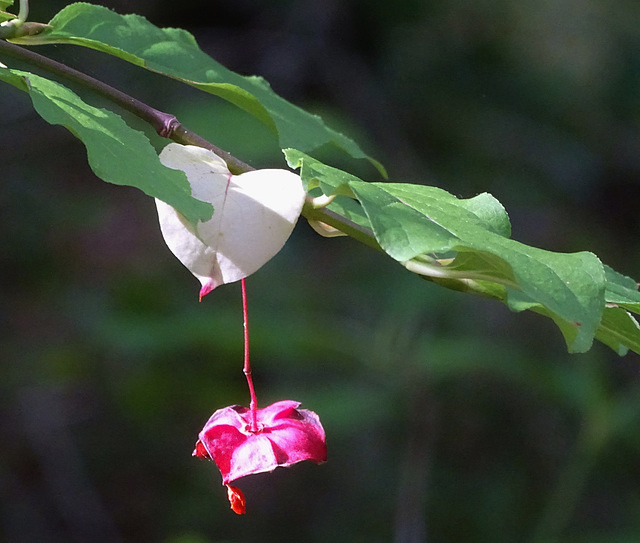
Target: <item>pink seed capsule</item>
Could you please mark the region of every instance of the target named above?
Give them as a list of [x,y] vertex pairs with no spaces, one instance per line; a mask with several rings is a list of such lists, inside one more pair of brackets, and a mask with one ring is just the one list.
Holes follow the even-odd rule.
[[230,485],[226,485],[228,490],[228,497],[230,504],[231,508],[236,514],[241,515],[246,513],[246,504],[245,497],[242,491],[238,488]]

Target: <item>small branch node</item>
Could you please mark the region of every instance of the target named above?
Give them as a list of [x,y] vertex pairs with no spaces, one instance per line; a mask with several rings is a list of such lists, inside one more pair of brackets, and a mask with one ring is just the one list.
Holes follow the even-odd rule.
[[182,125],[175,115],[162,114],[162,126],[158,131],[158,135],[162,137],[171,139],[177,129]]

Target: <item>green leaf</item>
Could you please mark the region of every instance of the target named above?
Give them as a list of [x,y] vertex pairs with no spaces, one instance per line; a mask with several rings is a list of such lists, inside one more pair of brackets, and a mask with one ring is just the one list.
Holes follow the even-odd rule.
[[383,166],[363,152],[361,148],[351,139],[326,126],[321,119],[288,102],[273,92],[269,85],[263,78],[241,76],[224,67],[202,51],[191,34],[183,30],[171,28],[158,28],[139,15],[120,15],[104,7],[85,3],[75,3],[64,8],[49,23],[52,28],[36,36],[14,41],[26,44],[49,43],[68,43],[88,47],[114,55],[134,64],[171,77],[209,93],[219,96],[252,114],[276,132],[282,149],[291,147],[309,152],[325,144],[333,144],[356,158],[367,158],[385,175]]
[[296,149],[284,149],[283,151],[289,167],[296,169],[300,169],[300,175],[308,192],[319,187],[326,196],[337,195],[354,196],[349,187],[349,183],[355,181],[361,181],[357,177],[336,168],[327,165]]
[[477,196],[469,199],[461,199],[457,200],[457,204],[468,210],[482,220],[487,228],[493,232],[507,238],[511,236],[511,224],[507,212],[499,201],[489,193],[482,193]]
[[[509,239],[510,225],[506,211],[494,197],[485,193],[470,199],[459,199],[440,188],[408,184],[366,183],[350,175],[325,165],[299,151],[288,149],[284,152],[290,167],[299,168],[303,181],[310,188],[319,187],[326,194],[351,194],[358,200],[346,205],[349,200],[341,197],[331,209],[370,229],[383,250],[410,270],[446,287],[492,297],[504,302],[514,311],[529,309],[554,319],[563,334],[571,352],[584,352],[590,348],[595,335],[620,353],[627,346],[633,348],[640,346],[637,335],[633,336],[633,323],[619,315],[608,313],[606,322],[601,326],[605,302],[605,270],[598,258],[589,252],[565,254],[537,249]],[[640,301],[640,297],[630,290],[633,281],[615,274],[611,269],[607,276],[613,296],[615,290],[618,301],[630,304]],[[616,323],[624,324],[625,331],[613,330]],[[621,338],[611,337],[618,332]]]
[[609,267],[605,265],[606,281],[606,288],[605,299],[608,304],[613,304],[626,309],[635,313],[640,314],[640,293],[638,290],[638,283],[632,279],[621,274]]
[[0,68],[0,79],[28,93],[38,114],[50,124],[64,126],[83,142],[87,150],[89,164],[96,175],[105,181],[116,184],[136,187],[150,196],[158,198],[170,204],[182,213],[188,221],[194,224],[199,220],[208,220],[212,215],[212,206],[191,197],[191,190],[184,173],[166,168],[160,163],[157,153],[144,134],[131,128],[117,115],[107,110],[95,108],[84,102],[69,89],[55,82],[27,72]]
[[13,4],[13,0],[0,0],[0,22],[8,20],[15,19],[16,15],[6,12],[6,8],[7,8]]
[[470,232],[483,234],[488,231],[497,237],[503,238],[495,233],[493,223],[487,221],[486,217],[490,216],[497,210],[494,201],[489,200],[490,209],[484,214],[479,212],[481,202],[469,203],[458,199],[446,191],[435,187],[407,184],[391,184],[367,183],[358,181],[349,183],[351,188],[367,212],[380,243],[391,256],[399,261],[406,261],[425,253],[444,252],[453,250],[459,239],[458,234],[468,236]]
[[505,224],[505,218],[498,219],[500,214],[494,200],[485,196],[467,201],[459,200],[442,189],[415,185],[351,182],[350,186],[366,212],[378,241],[388,254],[414,271],[437,277],[497,283],[504,286],[507,304],[515,311],[542,308],[563,321],[574,333],[565,335],[571,352],[583,352],[589,349],[601,319],[604,306],[605,276],[603,266],[594,254],[585,252],[570,254],[553,253],[524,245],[501,235],[506,230],[495,225]]
[[606,307],[604,311],[602,320],[596,336],[596,338],[607,345],[619,354],[624,355],[630,349],[637,353],[640,353],[640,327],[636,319],[627,311],[620,307]]
[[640,327],[636,319],[631,313],[640,314],[640,292],[638,292],[638,285],[634,280],[619,273],[605,265],[606,283],[605,297],[606,305],[601,324],[596,337],[601,341],[609,346],[620,354],[624,354],[628,348],[640,354]]

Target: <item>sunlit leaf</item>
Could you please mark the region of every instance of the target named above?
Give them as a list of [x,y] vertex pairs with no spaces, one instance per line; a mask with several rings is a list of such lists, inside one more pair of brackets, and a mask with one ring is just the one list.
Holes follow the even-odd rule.
[[13,0],[0,0],[0,22],[16,18],[16,15],[11,13],[4,11],[13,4]]
[[[570,254],[555,253],[527,246],[496,233],[493,223],[487,222],[486,216],[494,216],[496,209],[494,202],[486,198],[471,205],[464,203],[445,191],[432,187],[403,184],[349,183],[368,216],[379,243],[392,257],[400,261],[409,261],[426,254],[445,255],[452,251],[465,257],[464,275],[472,279],[492,281],[505,285],[508,305],[515,310],[528,309],[540,304],[571,324],[576,330],[576,337],[569,346],[571,350],[583,352],[589,348],[601,318],[604,305],[604,268],[595,255],[585,252]],[[487,205],[490,212],[485,215],[478,210]],[[443,265],[441,272],[446,276],[447,267]],[[473,257],[473,264],[469,265],[468,259]]]
[[605,305],[605,301],[630,311],[637,311],[640,306],[640,298],[634,281],[618,274],[609,268],[605,268],[596,256],[588,252],[565,254],[534,248],[510,239],[510,223],[505,210],[493,196],[485,193],[469,199],[460,199],[439,188],[407,184],[381,183],[366,183],[295,150],[285,150],[290,166],[300,168],[302,180],[310,189],[319,188],[326,194],[352,194],[356,200],[340,197],[329,208],[369,229],[383,250],[410,270],[448,288],[493,297],[505,303],[514,311],[532,310],[551,318],[558,325],[571,351],[582,352],[589,349],[595,336],[621,354],[627,348],[640,350],[640,333],[632,316]]
[[155,150],[143,133],[131,128],[115,113],[89,105],[69,89],[55,82],[30,73],[0,67],[0,79],[28,93],[38,114],[50,124],[64,126],[83,142],[87,150],[88,162],[95,174],[103,180],[111,183],[136,187],[150,196],[158,198],[177,208],[192,223],[210,218],[212,213],[211,205],[192,198],[190,187],[183,173],[170,170],[162,166]]
[[156,27],[140,15],[121,15],[101,6],[84,3],[75,3],[64,8],[50,22],[51,28],[37,36],[15,40],[19,43],[31,44],[46,43],[68,43],[88,47],[111,54],[137,65],[169,76],[199,89],[218,96],[249,112],[275,131],[279,137],[281,149],[291,147],[305,151],[310,151],[326,144],[333,144],[356,158],[367,158],[384,174],[384,167],[365,153],[353,140],[326,126],[320,117],[313,115],[290,103],[272,91],[269,85],[263,78],[242,76],[224,67],[201,50],[191,34],[181,29]]
[[11,13],[6,13],[5,11],[9,6],[13,5],[13,0],[0,0],[0,21],[4,21],[8,19],[13,19],[17,16]]
[[631,278],[625,276],[605,265],[606,281],[606,302],[610,303],[636,313],[640,314],[640,293],[638,290],[638,283]]
[[353,181],[361,181],[357,177],[341,170],[327,165],[316,159],[307,155],[299,150],[290,148],[283,150],[286,159],[289,166],[294,169],[300,169],[300,174],[307,191],[311,191],[315,188],[320,188],[324,194],[328,196],[336,194],[354,196],[349,187],[349,183]]
[[621,307],[606,307],[604,311],[602,320],[596,338],[607,345],[619,354],[624,355],[630,349],[637,353],[640,353],[640,327],[633,315]]

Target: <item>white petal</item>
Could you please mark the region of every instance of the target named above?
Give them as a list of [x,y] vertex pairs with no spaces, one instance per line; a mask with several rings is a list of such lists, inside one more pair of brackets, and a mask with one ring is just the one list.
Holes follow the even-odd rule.
[[287,170],[257,170],[236,176],[231,175],[224,161],[211,151],[198,147],[171,143],[164,148],[159,158],[165,166],[186,172],[194,198],[211,203],[214,208],[213,217],[208,221],[198,223],[195,231],[174,208],[156,199],[162,234],[168,246],[176,256],[202,283],[201,297],[221,284],[237,281],[255,272],[280,250],[290,235],[302,210],[305,192],[299,176]]

